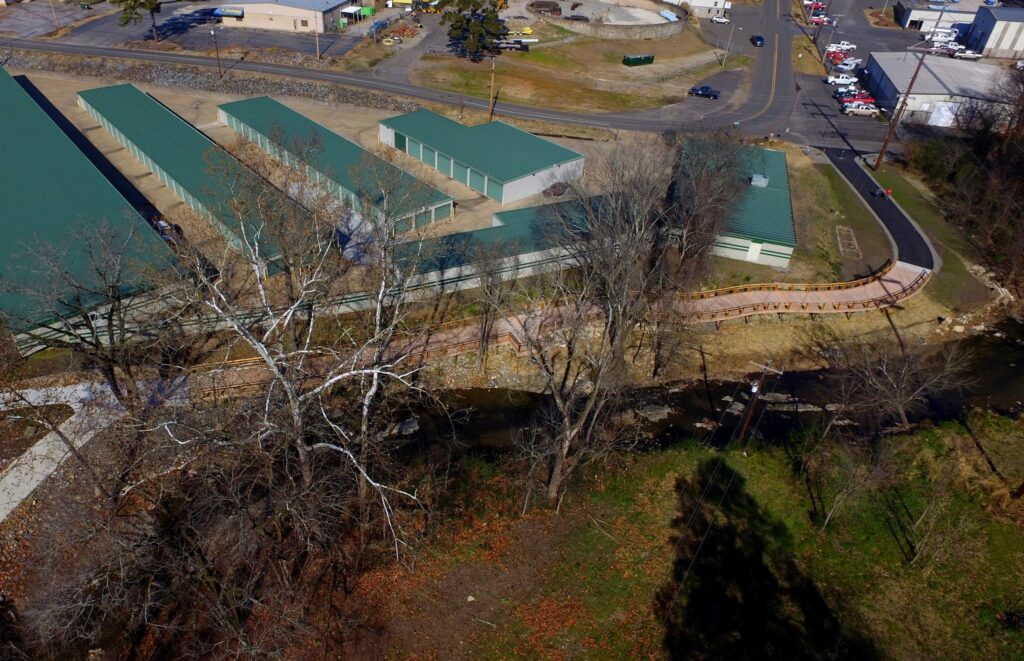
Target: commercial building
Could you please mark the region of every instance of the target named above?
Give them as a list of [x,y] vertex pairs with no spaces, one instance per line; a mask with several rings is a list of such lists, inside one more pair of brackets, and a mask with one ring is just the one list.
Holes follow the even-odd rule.
[[1018,59],[1024,57],[1024,8],[990,7],[982,7],[978,12],[965,38],[966,45],[973,50],[989,57]]
[[[206,136],[155,99],[129,83],[79,92],[79,105],[114,136],[117,141],[146,166],[189,207],[216,228],[228,243],[240,251],[247,249],[240,235],[261,236],[259,220],[239,216],[231,198],[237,194],[265,190],[270,186]],[[278,251],[265,237],[259,247],[263,258],[272,262]]]
[[453,199],[327,128],[269,97],[260,97],[220,105],[217,112],[221,121],[275,157],[292,166],[305,167],[311,179],[331,192],[349,207],[363,213],[367,202],[375,208],[376,213],[385,215],[406,227],[414,222],[418,228],[453,216]]
[[[103,287],[94,269],[88,236],[105,225],[105,233],[124,238],[130,265],[157,264],[173,258],[166,245],[108,180],[22,87],[4,69],[0,68],[0,104],[5,118],[0,125],[0,153],[4,162],[0,178],[0,279],[5,284],[0,290],[0,316],[9,330],[16,333],[39,323],[51,322],[58,310],[16,290],[28,287],[58,295],[81,296],[82,291],[64,291],[68,283],[59,281],[50,267],[55,266],[86,288],[95,291]],[[44,264],[44,256],[55,261],[53,265]],[[28,346],[18,337],[19,349]]]
[[869,58],[861,80],[872,93],[880,107],[893,112],[908,89],[920,57],[926,58],[908,99],[902,122],[946,127],[953,126],[959,113],[970,110],[971,101],[988,101],[992,99],[991,92],[1004,73],[1000,67],[935,55],[931,56],[909,52],[875,52]]
[[725,229],[714,243],[713,252],[723,257],[783,268],[788,267],[796,243],[789,180],[785,154],[780,151],[757,148],[745,148],[741,155],[742,165],[745,171],[747,186],[742,198],[727,220]]
[[222,5],[215,10],[215,15],[221,17],[223,26],[307,33],[322,33],[338,29],[340,20],[346,16],[343,10],[354,2],[352,0],[233,0],[232,2]]
[[894,20],[905,29],[929,32],[937,27],[957,27],[964,32],[974,18],[980,7],[986,6],[984,0],[958,0],[954,2],[943,2],[943,0],[898,0],[894,7]]
[[540,193],[554,183],[573,180],[581,174],[584,162],[583,155],[499,121],[468,127],[427,110],[418,111],[385,120],[379,123],[379,137],[381,142],[408,154],[456,181],[503,204],[510,203]]

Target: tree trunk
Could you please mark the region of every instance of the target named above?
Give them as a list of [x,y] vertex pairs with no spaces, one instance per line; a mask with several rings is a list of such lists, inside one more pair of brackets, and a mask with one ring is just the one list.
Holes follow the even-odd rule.
[[564,457],[560,452],[554,458],[549,476],[546,492],[546,497],[550,505],[555,505],[559,497],[564,479]]
[[155,18],[155,11],[149,11],[150,15],[152,24],[152,30],[153,38],[154,42],[159,42],[159,38],[156,19]]

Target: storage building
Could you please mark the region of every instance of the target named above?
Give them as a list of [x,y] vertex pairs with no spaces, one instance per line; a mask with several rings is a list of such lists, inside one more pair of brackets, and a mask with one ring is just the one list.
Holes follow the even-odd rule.
[[741,154],[747,188],[737,206],[730,215],[724,231],[714,243],[713,252],[724,257],[778,267],[788,267],[796,243],[790,189],[785,154],[780,151],[757,148],[746,148]]
[[[0,291],[0,314],[9,330],[16,333],[34,324],[51,321],[53,309],[15,291],[22,285],[29,285],[62,293],[32,249],[41,246],[60,262],[61,268],[77,281],[93,288],[98,287],[85,236],[102,224],[125,237],[131,264],[156,264],[174,259],[165,244],[120,193],[23,88],[4,69],[0,67],[0,103],[5,119],[0,125],[0,153],[4,162],[0,178],[0,279],[6,284]],[[17,338],[22,352],[34,343]]]
[[[233,247],[240,250],[246,248],[239,235],[244,228],[246,236],[257,236],[258,221],[250,218],[240,218],[231,203],[231,190],[257,190],[270,186],[206,136],[154,98],[129,83],[79,92],[80,106],[113,135],[117,141],[143,163],[190,208],[210,222]],[[272,261],[277,249],[264,240],[260,246],[262,258]]]
[[992,91],[1004,73],[1000,67],[935,55],[931,56],[909,52],[874,52],[869,58],[861,80],[872,93],[879,106],[893,112],[908,89],[920,57],[926,57],[907,102],[906,110],[901,118],[902,122],[946,127],[953,126],[960,111],[969,109],[971,101],[992,101]]
[[578,177],[582,172],[584,161],[583,155],[499,121],[468,127],[427,110],[418,111],[382,121],[378,127],[381,142],[406,153],[455,180],[503,204],[510,203],[540,193],[554,183],[569,181]]
[[451,218],[453,213],[452,198],[316,122],[269,97],[260,97],[220,105],[218,111],[221,121],[275,157],[292,166],[305,167],[311,179],[334,194],[349,207],[364,213],[364,201],[369,201],[379,214],[386,214],[406,227],[414,220],[416,227]]
[[947,28],[954,27],[965,29],[969,26],[980,7],[984,6],[984,0],[959,0],[943,4],[943,0],[898,0],[894,6],[894,19],[899,25],[908,30],[914,30],[926,33],[937,27]]
[[338,29],[340,20],[347,15],[342,11],[351,4],[353,0],[234,0],[217,8],[214,13],[221,18],[223,26],[307,33],[322,33]]
[[1024,57],[1024,8],[992,7],[982,7],[978,12],[967,34],[965,41],[969,48],[989,57],[1018,59]]
[[686,4],[689,6],[691,14],[701,18],[710,18],[716,15],[725,15],[732,9],[732,2],[728,0],[663,0],[668,3],[679,6]]

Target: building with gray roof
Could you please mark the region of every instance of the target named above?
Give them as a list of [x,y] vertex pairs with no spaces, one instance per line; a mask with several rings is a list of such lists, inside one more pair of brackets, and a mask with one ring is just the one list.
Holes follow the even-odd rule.
[[973,22],[966,35],[965,42],[969,48],[988,57],[1020,59],[1024,57],[1024,8],[994,7],[982,7],[976,15]]

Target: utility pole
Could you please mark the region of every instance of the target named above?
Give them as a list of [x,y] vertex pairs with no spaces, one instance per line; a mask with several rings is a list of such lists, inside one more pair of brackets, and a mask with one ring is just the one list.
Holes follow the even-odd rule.
[[61,27],[58,20],[53,3],[53,0],[49,0],[49,4],[53,16],[53,20],[56,28],[60,28]]
[[783,372],[768,365],[762,365],[757,363],[753,363],[755,366],[760,367],[762,371],[757,383],[751,387],[751,398],[744,414],[744,419],[741,430],[738,437],[737,444],[741,443],[745,437],[753,417],[754,410],[759,396],[762,391],[764,381],[768,372],[772,372],[781,377]]
[[219,80],[223,78],[223,72],[219,55],[219,46],[217,40],[216,31],[211,28],[210,33],[212,35],[215,46],[216,59],[217,63]]
[[493,55],[491,58],[492,62],[491,78],[490,83],[490,97],[488,121],[489,122],[493,121],[494,110],[496,104],[495,81],[495,73],[496,59]]
[[[316,26],[317,20],[314,23],[314,31],[315,41],[316,55],[318,62],[321,58],[321,52],[319,46],[319,30],[317,24]],[[322,14],[321,14],[318,20],[322,20]]]
[[[877,171],[881,166],[888,148],[894,136],[903,115],[908,104],[913,87],[924,64],[927,55],[926,51],[922,51],[917,64],[911,78],[899,104],[890,120],[890,125],[877,157],[873,166],[873,170]],[[944,1],[938,18],[935,24],[935,28],[939,27],[945,11],[945,1]]]
[[722,68],[725,68],[726,63],[729,52],[731,48],[731,44],[733,36],[735,29],[735,24],[730,21],[731,25],[730,33],[729,38],[727,43],[727,47],[723,56],[722,64]]

